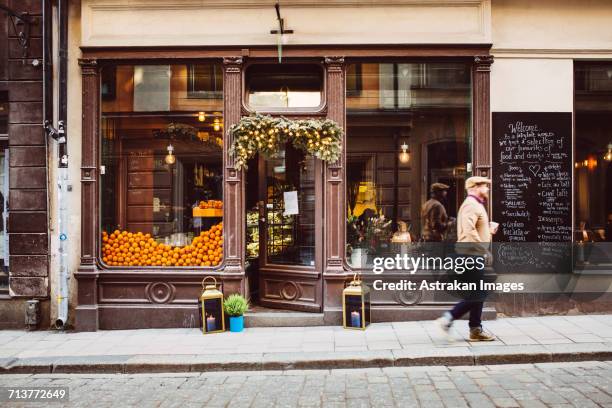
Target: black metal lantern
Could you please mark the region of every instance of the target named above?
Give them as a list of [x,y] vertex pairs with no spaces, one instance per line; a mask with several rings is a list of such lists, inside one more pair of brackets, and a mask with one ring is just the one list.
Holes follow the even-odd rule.
[[364,330],[371,323],[371,311],[370,290],[355,274],[353,280],[345,286],[342,294],[343,314],[343,327],[349,329],[357,329]]
[[[223,304],[223,293],[218,288],[217,280],[211,276],[207,276],[202,282],[203,291],[200,297],[199,304],[200,323],[202,328],[203,334],[206,334],[225,331],[225,324]],[[206,284],[207,280],[212,280],[214,284]]]

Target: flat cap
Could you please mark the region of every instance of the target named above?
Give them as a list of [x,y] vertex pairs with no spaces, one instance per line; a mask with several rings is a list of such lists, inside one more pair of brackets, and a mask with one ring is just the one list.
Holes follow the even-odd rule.
[[447,190],[450,188],[449,186],[443,183],[436,183],[438,182],[431,184],[430,188],[430,192]]
[[478,176],[474,176],[467,179],[465,183],[465,188],[468,189],[475,187],[481,184],[491,184],[491,180],[485,177]]

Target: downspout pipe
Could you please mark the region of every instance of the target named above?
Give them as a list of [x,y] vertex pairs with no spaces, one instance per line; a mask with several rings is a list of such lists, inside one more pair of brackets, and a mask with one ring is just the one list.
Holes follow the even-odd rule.
[[56,0],[58,28],[57,67],[58,86],[57,93],[57,125],[53,125],[53,87],[52,72],[53,66],[52,39],[53,15],[52,0],[43,0],[44,48],[44,104],[45,119],[44,126],[47,134],[57,142],[58,164],[56,183],[57,187],[57,209],[59,249],[59,271],[57,295],[57,318],[55,322],[56,328],[63,329],[68,320],[69,281],[68,262],[68,209],[69,192],[67,141],[66,125],[67,121],[67,58],[68,36],[68,0]]
[[69,196],[68,191],[69,187],[67,140],[66,126],[67,120],[67,92],[68,26],[68,14],[69,0],[58,0],[59,32],[58,56],[59,72],[58,107],[58,130],[64,135],[64,143],[59,143],[58,196],[58,206],[59,258],[59,268],[60,266],[58,293],[58,316],[56,320],[56,327],[63,329],[68,320],[69,282],[70,278],[68,268],[68,255],[67,251],[69,246],[67,227],[68,227]]

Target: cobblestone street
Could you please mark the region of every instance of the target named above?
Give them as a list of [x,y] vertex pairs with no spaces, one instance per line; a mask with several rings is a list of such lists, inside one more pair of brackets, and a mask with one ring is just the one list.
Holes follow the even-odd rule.
[[[100,407],[132,406],[145,407],[330,407],[478,407],[612,407],[612,362],[579,362],[574,363],[558,363],[458,367],[400,367],[376,369],[193,373],[116,375],[106,374],[16,374],[0,376],[0,386],[42,387],[57,386],[69,386],[70,403],[65,406]],[[42,406],[41,402],[26,404],[9,404],[9,406]]]

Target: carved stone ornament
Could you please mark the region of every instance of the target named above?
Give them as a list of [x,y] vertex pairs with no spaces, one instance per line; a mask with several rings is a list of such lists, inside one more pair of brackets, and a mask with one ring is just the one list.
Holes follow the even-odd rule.
[[476,69],[476,71],[481,72],[489,72],[491,66],[494,61],[494,57],[491,55],[488,55],[484,56],[475,56],[474,58],[474,62]]
[[331,72],[342,72],[342,68],[344,64],[344,57],[337,56],[334,56],[330,57],[325,57],[324,61],[325,63],[328,67],[328,71]]
[[224,57],[223,60],[223,64],[226,72],[229,73],[240,73],[241,71],[241,66],[244,62],[243,57],[239,56],[234,56],[236,57]]
[[89,58],[85,58],[83,59],[79,59],[78,61],[80,68],[81,66],[82,74],[85,75],[93,75],[97,74],[98,68],[98,63],[97,59]]
[[408,290],[401,292],[396,292],[396,298],[399,303],[403,305],[408,306],[419,304],[423,296],[422,290],[418,290],[410,291],[412,290]]
[[165,303],[169,303],[174,297],[176,291],[174,286],[165,282],[153,282],[146,286],[145,292],[148,299],[153,303],[161,304]]
[[285,282],[284,282],[281,288],[280,293],[281,297],[286,300],[294,300],[298,298],[299,293],[299,289],[297,285],[293,282],[289,281]]

